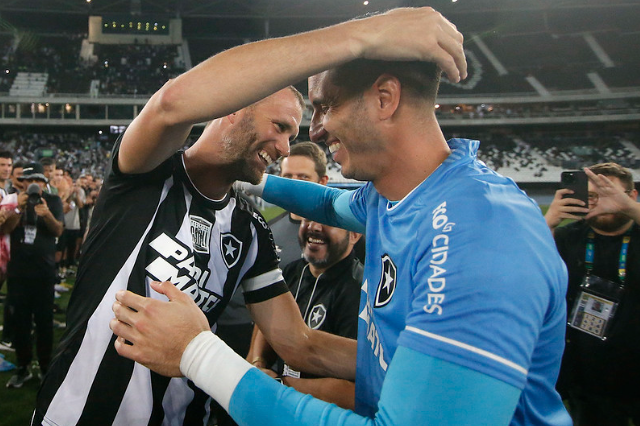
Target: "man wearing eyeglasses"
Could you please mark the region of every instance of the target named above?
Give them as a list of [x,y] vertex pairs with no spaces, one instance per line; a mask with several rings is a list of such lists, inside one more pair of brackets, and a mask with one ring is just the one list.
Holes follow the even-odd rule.
[[[568,318],[567,341],[558,387],[563,396],[568,399],[575,425],[628,425],[631,418],[635,424],[640,424],[640,317],[640,207],[631,172],[615,163],[603,163],[584,169],[588,177],[588,207],[575,198],[561,198],[572,191],[566,189],[559,189],[544,218],[554,234],[558,249],[568,268],[569,278],[567,297]],[[563,219],[577,219],[566,226],[558,226]]]

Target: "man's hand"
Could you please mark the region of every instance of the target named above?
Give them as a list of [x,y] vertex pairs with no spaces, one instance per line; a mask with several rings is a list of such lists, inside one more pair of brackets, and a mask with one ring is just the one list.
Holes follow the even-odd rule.
[[44,217],[51,213],[50,212],[50,211],[47,204],[45,199],[41,197],[41,203],[38,204],[34,206],[34,210],[37,216],[42,217]]
[[5,223],[5,222],[10,215],[11,214],[8,209],[0,208],[0,226]]
[[401,8],[392,10],[386,13],[362,20],[366,24],[361,32],[364,44],[363,57],[371,59],[390,60],[416,60],[434,62],[439,66],[452,82],[457,82],[467,77],[467,64],[463,48],[463,37],[456,27],[438,12],[428,6],[421,8]]
[[621,213],[632,217],[632,213],[637,206],[637,202],[632,198],[618,186],[617,186],[606,176],[593,173],[590,169],[586,168],[584,170],[593,186],[594,189],[598,196],[597,202],[593,206],[586,218],[590,218],[601,214],[612,213]]
[[25,190],[25,192],[18,193],[17,202],[17,207],[22,211],[24,211],[26,207],[28,198],[28,195]]
[[118,337],[115,343],[115,348],[119,354],[142,364],[156,372],[167,376],[176,377],[182,376],[180,369],[180,363],[183,352],[192,339],[202,331],[210,330],[208,322],[203,313],[189,296],[179,290],[169,282],[152,282],[150,288],[170,298],[167,302],[140,296],[128,291],[120,291],[116,293],[116,301],[112,307],[116,318],[111,320],[110,327]]
[[549,228],[553,231],[562,221],[564,219],[570,219],[579,220],[583,218],[583,216],[576,215],[576,213],[588,213],[589,211],[588,206],[584,206],[584,202],[574,198],[562,198],[564,195],[573,193],[573,191],[565,188],[556,191],[554,198],[545,215],[545,219]]

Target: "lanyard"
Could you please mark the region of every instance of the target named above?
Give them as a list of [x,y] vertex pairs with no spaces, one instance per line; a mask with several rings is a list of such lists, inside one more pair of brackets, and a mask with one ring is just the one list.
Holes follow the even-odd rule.
[[[630,229],[624,234],[620,252],[618,270],[618,276],[622,285],[623,285],[626,277],[626,268],[628,249],[630,238]],[[585,266],[587,270],[587,275],[590,275],[593,268],[594,255],[595,235],[591,230],[588,234],[585,257]]]

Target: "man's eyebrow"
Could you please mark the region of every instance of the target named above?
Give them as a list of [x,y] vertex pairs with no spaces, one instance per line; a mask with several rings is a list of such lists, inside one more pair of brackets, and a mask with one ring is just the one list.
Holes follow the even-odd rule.
[[275,123],[283,127],[285,131],[293,131],[295,127],[296,126],[293,126],[289,120],[274,120]]
[[291,142],[296,139],[299,133],[299,127],[297,126],[292,125],[290,120],[274,120],[274,124],[275,123],[283,127],[285,132],[290,132],[293,134],[292,135],[289,139],[290,143]]

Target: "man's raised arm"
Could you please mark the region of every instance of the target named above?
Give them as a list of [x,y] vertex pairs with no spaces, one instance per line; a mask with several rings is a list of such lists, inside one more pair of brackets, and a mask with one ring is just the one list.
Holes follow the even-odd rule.
[[318,30],[287,37],[265,40],[236,47],[214,56],[169,82],[153,95],[143,110],[126,131],[121,145],[118,164],[121,171],[127,173],[140,173],[153,169],[183,145],[192,125],[230,114],[287,86],[298,82],[309,76],[357,58],[408,60],[423,60],[437,63],[453,82],[466,77],[466,63],[462,45],[463,37],[451,23],[431,8],[403,8],[360,20],[354,20]]

